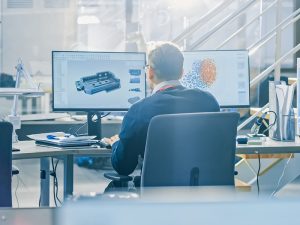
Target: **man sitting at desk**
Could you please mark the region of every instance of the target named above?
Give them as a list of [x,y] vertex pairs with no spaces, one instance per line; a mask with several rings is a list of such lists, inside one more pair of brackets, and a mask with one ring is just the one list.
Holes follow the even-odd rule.
[[[156,46],[148,55],[148,66],[147,76],[152,90],[152,95],[132,105],[124,118],[119,136],[115,136],[105,140],[112,145],[112,157],[111,159],[113,168],[121,175],[129,175],[134,171],[138,163],[139,154],[143,158],[144,154],[148,127],[152,117],[163,114],[185,113],[202,112],[215,112],[220,111],[219,105],[215,98],[210,93],[197,89],[188,89],[182,86],[179,80],[183,74],[183,63],[184,59],[182,54],[178,47],[171,43],[163,43]],[[168,132],[167,130],[162,132]]]

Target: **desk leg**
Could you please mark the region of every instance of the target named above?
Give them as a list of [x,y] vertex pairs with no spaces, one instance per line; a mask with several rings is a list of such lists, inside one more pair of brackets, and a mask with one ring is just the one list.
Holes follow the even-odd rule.
[[73,171],[73,165],[74,159],[73,155],[66,155],[64,159],[64,198],[65,200],[68,196],[73,195],[73,176],[74,178]]
[[49,198],[50,190],[50,186],[49,188],[50,182],[50,177],[49,170],[50,162],[48,157],[44,157],[40,159],[40,189],[41,193],[40,194],[40,206],[50,206],[50,196]]

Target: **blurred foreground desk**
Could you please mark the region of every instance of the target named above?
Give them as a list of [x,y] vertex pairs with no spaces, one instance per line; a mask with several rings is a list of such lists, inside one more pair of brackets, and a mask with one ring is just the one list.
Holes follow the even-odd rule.
[[56,209],[54,208],[0,208],[0,224],[3,225],[21,225],[19,224],[27,225],[42,225],[40,224],[47,225],[53,225],[57,224],[54,219]]
[[13,146],[21,150],[18,152],[13,152],[13,160],[40,158],[41,182],[40,186],[41,190],[41,206],[49,206],[49,189],[50,181],[49,177],[50,173],[50,157],[58,157],[64,159],[64,199],[68,196],[73,194],[73,172],[74,156],[91,156],[110,157],[112,151],[108,149],[88,147],[72,148],[57,148],[40,146],[36,145],[34,141],[21,141],[13,145]]

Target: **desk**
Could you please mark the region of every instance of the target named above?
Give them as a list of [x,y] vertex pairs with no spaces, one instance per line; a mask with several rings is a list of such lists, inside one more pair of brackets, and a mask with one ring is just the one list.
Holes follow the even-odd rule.
[[40,158],[40,170],[44,172],[43,176],[42,174],[43,179],[41,179],[41,206],[49,206],[49,192],[50,192],[49,188],[50,182],[49,178],[50,174],[50,162],[49,157],[61,157],[64,161],[64,199],[68,196],[73,194],[73,172],[74,156],[90,156],[111,157],[111,150],[98,148],[87,147],[73,148],[57,148],[40,146],[36,145],[34,141],[22,141],[12,145],[15,147],[20,149],[21,151],[17,152],[13,152],[12,159],[15,160],[25,159]]
[[36,145],[34,141],[21,141],[19,142],[14,144],[13,146],[20,149],[22,151],[17,152],[13,152],[13,157],[12,155],[13,160],[24,159],[40,158],[45,157],[54,157],[70,155],[74,155],[78,156],[83,155],[88,155],[92,156],[93,155],[97,156],[110,157],[111,153],[111,150],[102,148],[96,148],[87,146],[78,148],[79,147],[69,148],[59,148],[43,146]]
[[[15,147],[20,148],[22,151],[13,153],[13,160],[37,158],[40,158],[40,168],[46,172],[45,179],[41,179],[41,205],[45,206],[49,205],[49,170],[50,164],[49,157],[61,157],[64,161],[64,198],[65,198],[73,193],[73,170],[74,156],[88,156],[111,157],[111,150],[105,149],[97,149],[89,147],[71,148],[65,149],[39,146],[35,145],[34,141],[22,141],[13,145]],[[261,145],[237,145],[236,154],[257,154],[258,151],[261,154],[297,153],[300,153],[300,139],[297,137],[295,142],[280,142],[269,139]],[[282,187],[300,174],[300,157],[293,157],[292,169],[292,174],[287,177],[286,181],[283,181],[281,187]],[[275,170],[263,177],[260,182],[269,185],[270,182],[274,182],[274,176],[277,177],[282,171],[282,167],[285,163],[284,159],[281,162],[282,165]]]

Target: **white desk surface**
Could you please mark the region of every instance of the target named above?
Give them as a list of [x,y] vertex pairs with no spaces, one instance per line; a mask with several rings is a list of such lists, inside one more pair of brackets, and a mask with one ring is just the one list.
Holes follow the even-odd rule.
[[[17,152],[13,152],[12,159],[25,159],[34,158],[49,157],[71,155],[84,155],[110,157],[111,153],[111,150],[102,148],[86,147],[68,148],[64,148],[48,147],[36,145],[34,141],[21,141],[12,145],[22,151]],[[287,142],[275,141],[268,138],[266,142],[261,145],[244,145],[238,144],[236,150],[236,154],[257,154],[258,151],[261,154],[273,154],[296,153],[300,153],[300,138],[297,136],[295,142]]]
[[33,158],[52,157],[56,156],[77,155],[93,155],[97,156],[110,157],[111,153],[111,150],[107,149],[90,147],[89,146],[85,147],[75,148],[64,148],[48,147],[36,145],[34,141],[21,141],[12,145],[15,147],[20,149],[21,150],[17,152],[13,152],[12,158],[15,160],[16,159],[28,159]]

